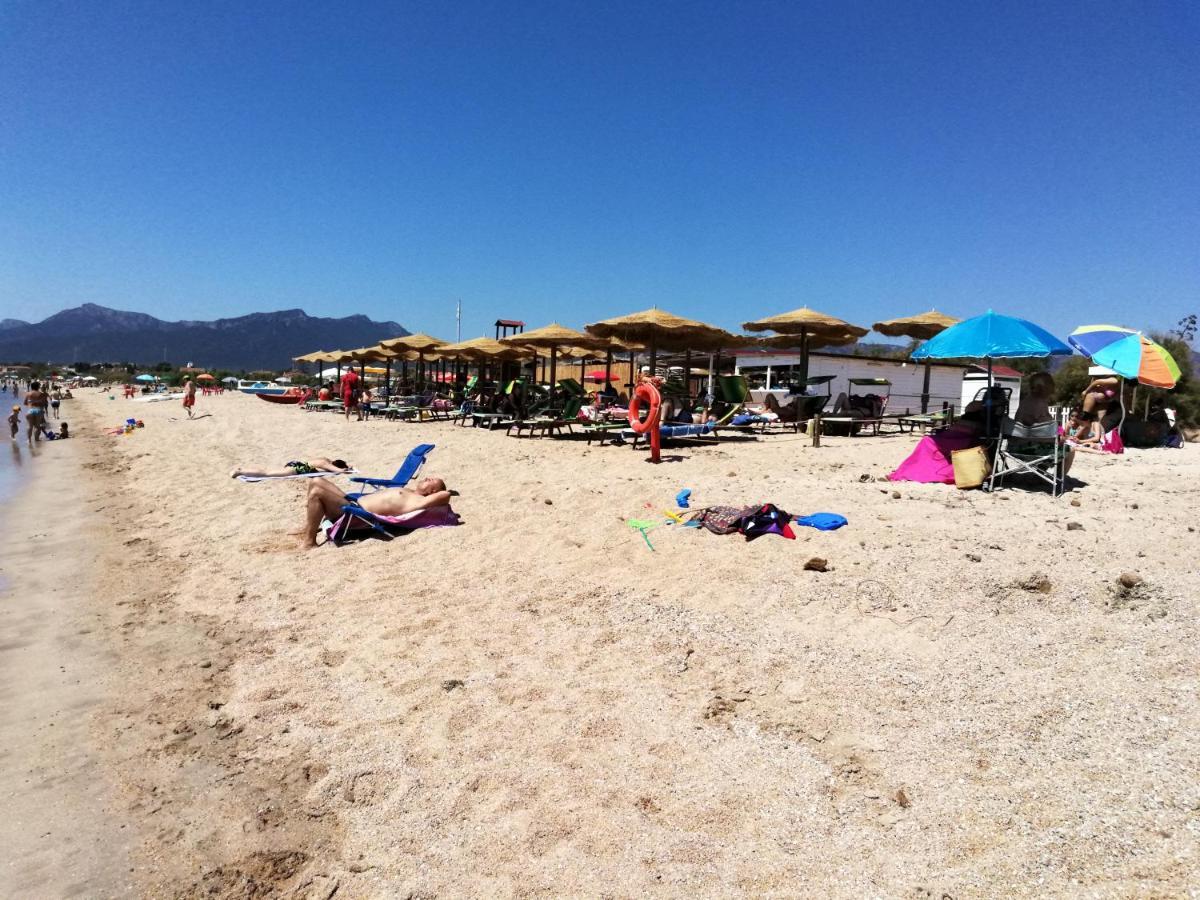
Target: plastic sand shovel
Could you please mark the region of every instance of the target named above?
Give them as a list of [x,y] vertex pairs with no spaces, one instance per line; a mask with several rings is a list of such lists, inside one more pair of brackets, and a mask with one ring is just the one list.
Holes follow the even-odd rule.
[[648,548],[652,551],[655,549],[649,540],[647,532],[652,528],[656,527],[657,523],[649,521],[634,519],[630,519],[626,521],[629,526],[640,532]]
[[691,489],[684,488],[675,497],[678,508],[689,508],[689,499],[692,493]]

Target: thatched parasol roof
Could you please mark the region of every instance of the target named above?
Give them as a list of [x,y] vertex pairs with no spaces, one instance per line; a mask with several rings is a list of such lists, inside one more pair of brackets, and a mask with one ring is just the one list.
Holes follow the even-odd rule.
[[451,358],[455,356],[462,356],[475,359],[489,357],[499,357],[507,359],[515,359],[533,356],[532,350],[518,346],[507,345],[491,338],[481,337],[461,342],[443,345],[437,348],[437,354],[445,358]]
[[589,335],[579,332],[556,323],[526,332],[510,335],[501,339],[501,343],[510,346],[520,346],[550,349],[571,346],[586,346],[596,343],[596,339]]
[[836,336],[849,334],[859,337],[866,335],[870,329],[861,328],[837,318],[819,312],[805,307],[761,320],[742,323],[747,331],[765,331],[772,330],[782,334],[807,335],[811,337],[826,335]]
[[411,350],[420,353],[427,353],[448,343],[425,333],[418,333],[397,338],[387,339],[380,342],[380,346],[388,349],[399,350]]
[[903,336],[923,340],[930,339],[952,325],[957,324],[960,320],[943,314],[931,309],[927,312],[912,316],[875,323],[873,327],[875,331],[891,337]]
[[707,350],[736,345],[737,337],[724,330],[696,320],[687,319],[656,308],[606,320],[586,326],[586,331],[595,337],[614,339],[627,347],[629,342],[637,342],[660,350]]

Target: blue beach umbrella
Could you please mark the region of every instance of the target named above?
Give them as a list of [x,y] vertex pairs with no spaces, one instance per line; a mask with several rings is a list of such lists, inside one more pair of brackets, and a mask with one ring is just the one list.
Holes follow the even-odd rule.
[[148,374],[140,374],[136,376],[135,380],[141,382],[153,382],[157,380],[155,376]]
[[1062,356],[1074,355],[1072,348],[1036,324],[1019,318],[1001,315],[989,310],[985,314],[968,319],[950,327],[926,342],[911,355],[913,359],[978,358],[987,359],[988,389],[985,393],[985,403],[988,407],[986,421],[990,431],[991,417],[990,410],[993,380],[992,363],[993,359]]
[[1026,320],[997,314],[990,310],[985,314],[968,319],[951,326],[926,342],[912,354],[912,359],[977,358],[995,359],[1002,358],[1068,356],[1073,354],[1072,348],[1039,326]]

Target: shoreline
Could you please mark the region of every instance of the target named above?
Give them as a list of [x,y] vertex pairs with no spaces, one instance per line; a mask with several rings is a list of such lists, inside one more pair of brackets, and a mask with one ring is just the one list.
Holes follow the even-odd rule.
[[6,499],[3,521],[10,539],[0,544],[0,732],[0,791],[7,812],[0,823],[0,845],[7,847],[6,886],[13,896],[127,896],[130,890],[130,852],[135,833],[119,810],[119,789],[100,750],[96,727],[101,710],[111,703],[119,687],[114,650],[103,609],[95,601],[90,562],[103,555],[96,536],[103,531],[90,509],[91,485],[84,465],[98,438],[77,437],[58,445],[42,447],[33,465],[22,464],[13,494]]

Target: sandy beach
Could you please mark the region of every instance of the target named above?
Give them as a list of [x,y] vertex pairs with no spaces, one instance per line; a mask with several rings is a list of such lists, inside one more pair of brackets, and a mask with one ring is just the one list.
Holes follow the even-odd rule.
[[[825,438],[820,449],[794,434],[667,450],[656,467],[639,451],[566,440],[528,440],[440,423],[352,422],[234,395],[201,399],[192,422],[174,402],[141,404],[87,390],[64,411],[79,439],[46,450],[8,521],[5,616],[41,627],[48,608],[70,623],[39,638],[43,665],[82,666],[87,678],[55,695],[78,750],[33,772],[48,795],[78,805],[76,833],[25,860],[5,896],[291,897],[632,896],[1188,896],[1200,882],[1197,622],[1200,447],[1079,458],[1068,496],[878,482],[912,449],[916,436]],[[230,468],[340,455],[370,475],[387,475],[420,442],[436,444],[425,473],[446,478],[464,525],[300,553],[286,532],[301,523],[304,482],[237,483]],[[752,541],[663,524],[642,537],[625,519],[660,519],[685,486],[698,506],[772,501],[792,513],[841,512],[846,528]],[[5,746],[34,731],[29,681],[6,682]],[[65,546],[49,536],[46,508],[78,534]],[[74,867],[73,875],[39,894],[37,873]],[[147,426],[126,437],[100,433],[134,414]],[[18,652],[6,630],[5,673]],[[828,572],[804,569],[814,556],[828,560]],[[81,766],[94,794],[75,791]],[[42,813],[27,803],[26,833]],[[112,853],[75,853],[76,843]]]

